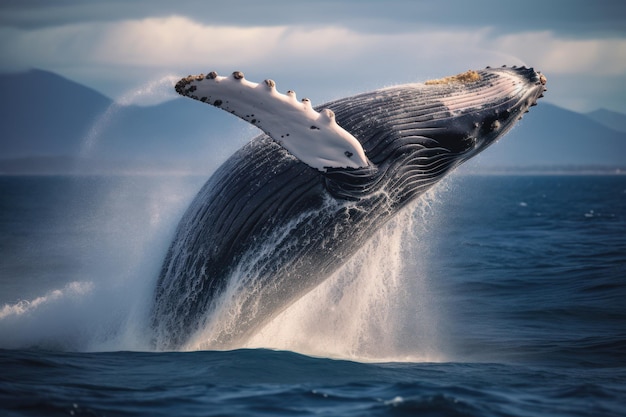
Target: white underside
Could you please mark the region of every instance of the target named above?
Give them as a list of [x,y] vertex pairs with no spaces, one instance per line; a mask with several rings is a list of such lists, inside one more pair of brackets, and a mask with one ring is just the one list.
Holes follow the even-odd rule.
[[187,95],[217,106],[247,121],[261,129],[301,161],[321,171],[325,171],[329,168],[357,168],[369,166],[369,162],[359,141],[336,123],[334,113],[326,108],[319,113],[313,109],[308,99],[298,101],[293,91],[283,94],[277,91],[273,82],[255,83],[242,78],[217,76],[213,78],[204,78],[198,77],[189,83],[186,90],[195,85],[195,90],[190,91]]

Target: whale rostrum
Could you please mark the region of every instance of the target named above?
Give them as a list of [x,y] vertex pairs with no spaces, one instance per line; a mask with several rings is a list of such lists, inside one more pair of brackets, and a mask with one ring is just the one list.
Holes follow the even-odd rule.
[[421,83],[398,85],[343,98],[313,108],[309,100],[297,100],[294,92],[278,93],[275,82],[250,83],[239,70],[225,77],[214,72],[184,78],[175,86],[178,93],[212,105],[240,117],[266,132],[247,143],[213,173],[184,214],[165,258],[156,288],[151,321],[156,349],[192,348],[200,343],[205,348],[237,348],[273,318],[333,274],[372,237],[377,230],[448,173],[501,138],[544,94],[547,77],[531,68],[519,67],[486,68]]
[[233,114],[261,129],[299,159],[308,165],[321,171],[325,171],[329,168],[361,168],[369,165],[365,152],[357,139],[337,124],[332,110],[326,108],[318,112],[312,108],[310,100],[305,98],[298,102],[295,92],[290,90],[285,94],[278,93],[274,80],[267,79],[262,83],[249,82],[240,71],[236,71],[228,78],[211,71],[208,75],[190,76],[179,81],[175,88],[178,93],[220,108]]

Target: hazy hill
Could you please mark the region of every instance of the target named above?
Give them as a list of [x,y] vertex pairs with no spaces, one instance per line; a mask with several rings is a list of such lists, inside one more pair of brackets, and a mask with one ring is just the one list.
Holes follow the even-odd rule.
[[0,154],[3,158],[16,156],[63,155],[74,154],[79,151],[81,137],[85,134],[96,116],[107,108],[111,100],[91,89],[64,79],[52,73],[36,70],[24,73],[0,75],[0,111],[3,119],[0,125]]
[[[181,98],[153,106],[121,106],[96,91],[49,72],[32,70],[25,73],[0,75],[0,108],[2,120],[0,124],[0,172],[51,172],[151,170],[155,171],[182,170],[207,171],[260,131],[218,110],[191,100]],[[501,168],[528,168],[555,169],[577,167],[611,168],[626,167],[626,133],[618,130],[625,126],[626,115],[601,110],[587,115],[572,112],[540,101],[512,132],[473,161],[470,167],[474,170]]]
[[534,107],[511,132],[483,153],[479,159],[479,164],[488,167],[559,168],[586,167],[609,168],[626,167],[626,133],[613,130],[582,114],[574,112],[540,101],[538,106]]
[[39,171],[57,171],[60,166],[67,166],[66,170],[73,171],[68,162],[81,160],[80,166],[102,169],[116,169],[148,166],[152,169],[186,169],[187,165],[197,168],[223,158],[222,153],[229,154],[243,143],[231,140],[239,132],[247,132],[250,137],[260,131],[253,128],[247,129],[247,124],[208,106],[183,98],[148,107],[117,105],[110,99],[93,90],[49,72],[32,70],[25,73],[0,75],[0,111],[3,116],[0,125],[0,170],[15,172],[23,161],[26,171],[37,171],[37,160],[41,165]]
[[585,114],[590,118],[605,126],[618,131],[622,132],[626,132],[626,115],[616,112],[611,111],[606,109],[599,109],[592,112]]

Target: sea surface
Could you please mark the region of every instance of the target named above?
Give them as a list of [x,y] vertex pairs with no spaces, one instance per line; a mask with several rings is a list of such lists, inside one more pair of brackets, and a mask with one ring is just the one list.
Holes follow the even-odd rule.
[[150,346],[149,316],[152,296],[161,263],[180,216],[206,178],[201,176],[0,176],[0,416],[348,416],[626,416],[626,175],[452,175],[379,233],[367,247],[325,284],[279,317],[247,344],[229,352],[189,347],[177,352],[156,352]]

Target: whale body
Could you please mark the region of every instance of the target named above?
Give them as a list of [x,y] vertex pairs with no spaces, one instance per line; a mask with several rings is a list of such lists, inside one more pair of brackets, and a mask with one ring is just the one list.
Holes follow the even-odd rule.
[[204,334],[206,348],[235,348],[261,327],[336,271],[382,226],[400,210],[460,164],[487,148],[510,129],[545,92],[546,77],[532,68],[518,67],[488,68],[418,84],[399,85],[344,98],[313,108],[309,100],[297,101],[294,91],[279,93],[272,79],[259,84],[248,81],[240,71],[224,78],[213,72],[184,78],[175,86],[178,93],[233,113],[264,131],[229,158],[207,181],[184,214],[163,263],[156,289],[151,321],[156,349],[179,349],[198,332],[212,326],[215,330]]

